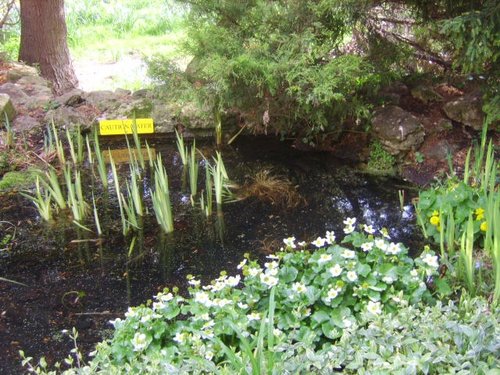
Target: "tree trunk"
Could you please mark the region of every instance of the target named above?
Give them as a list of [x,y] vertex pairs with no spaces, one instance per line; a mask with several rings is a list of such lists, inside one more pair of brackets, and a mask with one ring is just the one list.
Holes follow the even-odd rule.
[[54,91],[59,94],[74,88],[78,85],[78,81],[76,77],[70,57],[67,42],[67,32],[64,9],[64,0],[20,0],[21,30],[21,40],[19,56],[19,60],[31,65],[39,65],[42,76],[53,82]]

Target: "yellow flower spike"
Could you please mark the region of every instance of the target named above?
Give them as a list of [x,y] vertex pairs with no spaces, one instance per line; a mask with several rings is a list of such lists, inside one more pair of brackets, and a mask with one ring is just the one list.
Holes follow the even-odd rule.
[[486,232],[488,228],[488,225],[486,221],[483,221],[480,226],[480,230],[484,232]]
[[439,226],[440,221],[438,216],[432,216],[430,219],[430,223],[435,226]]
[[479,221],[483,220],[484,219],[484,215],[485,211],[483,208],[480,207],[475,210],[476,220]]

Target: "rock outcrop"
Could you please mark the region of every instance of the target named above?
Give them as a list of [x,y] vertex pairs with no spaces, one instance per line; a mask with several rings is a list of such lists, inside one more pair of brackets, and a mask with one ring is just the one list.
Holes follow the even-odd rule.
[[373,129],[377,138],[387,151],[394,155],[405,154],[411,150],[417,149],[422,143],[424,139],[424,129],[419,119],[409,112],[404,110],[400,107],[391,105],[377,110],[372,120]]

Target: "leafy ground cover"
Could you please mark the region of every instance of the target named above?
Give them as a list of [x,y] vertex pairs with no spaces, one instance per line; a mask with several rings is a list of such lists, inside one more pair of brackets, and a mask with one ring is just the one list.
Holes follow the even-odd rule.
[[[346,218],[343,241],[338,241],[332,231],[308,244],[291,237],[284,240],[284,248],[270,256],[262,268],[256,261],[245,258],[238,266],[239,273],[230,277],[225,271],[209,285],[203,285],[193,276],[188,277],[189,297],[181,297],[176,290],[165,290],[146,304],[128,310],[124,319],[112,320],[115,330],[113,338],[98,345],[91,361],[86,366],[76,344],[77,332],[70,333],[75,342],[73,353],[65,362],[72,367],[64,372],[70,374],[111,373],[209,373],[234,374],[331,373],[338,370],[347,373],[463,373],[494,374],[500,363],[496,354],[500,348],[500,316],[498,309],[482,299],[472,299],[464,294],[460,303],[439,301],[428,288],[425,281],[438,275],[438,257],[427,248],[414,260],[410,258],[404,245],[390,241],[386,229],[378,230],[368,225],[357,225],[355,218]],[[34,366],[28,357],[24,362],[37,373],[50,373],[44,361]]]

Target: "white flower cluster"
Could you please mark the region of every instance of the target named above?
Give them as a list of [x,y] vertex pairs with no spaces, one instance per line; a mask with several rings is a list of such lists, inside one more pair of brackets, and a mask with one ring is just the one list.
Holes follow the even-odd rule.
[[347,234],[354,232],[355,228],[356,218],[348,218],[343,221],[344,225],[345,223],[344,233]]

